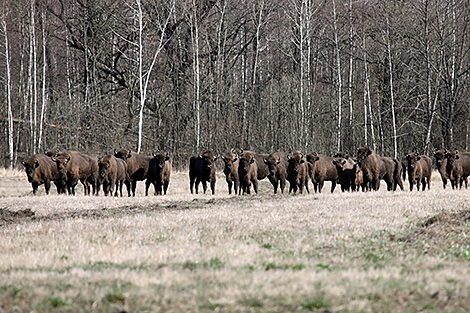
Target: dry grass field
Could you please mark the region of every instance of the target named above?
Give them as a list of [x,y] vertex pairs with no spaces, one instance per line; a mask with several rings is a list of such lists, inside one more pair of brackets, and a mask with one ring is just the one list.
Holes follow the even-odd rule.
[[136,198],[84,197],[80,187],[77,196],[45,195],[43,185],[35,198],[23,172],[1,171],[0,176],[0,312],[316,312],[470,312],[470,190],[443,190],[439,175],[434,175],[431,190],[423,192],[407,191],[386,192],[384,186],[376,193],[328,193],[328,184],[322,194],[296,195],[274,195],[268,181],[260,181],[260,195],[229,196],[223,175],[218,176],[216,195],[190,195],[188,173],[172,173],[168,196],[144,196],[144,183],[139,183]]

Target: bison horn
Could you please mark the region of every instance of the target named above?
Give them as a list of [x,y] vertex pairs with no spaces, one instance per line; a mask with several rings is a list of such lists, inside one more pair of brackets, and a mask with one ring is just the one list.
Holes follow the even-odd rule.
[[231,148],[230,153],[233,153],[234,149],[235,148]]
[[57,157],[56,156],[58,155],[55,155],[51,156],[51,158],[53,162],[57,162]]
[[66,161],[70,161],[71,157],[71,156],[68,152],[67,155],[68,156],[66,160]]
[[117,149],[115,147],[114,151],[114,155],[118,154],[117,153]]

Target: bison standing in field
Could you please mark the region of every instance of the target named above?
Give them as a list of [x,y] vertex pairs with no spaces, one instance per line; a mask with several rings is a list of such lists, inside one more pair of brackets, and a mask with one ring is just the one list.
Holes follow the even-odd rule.
[[169,158],[169,153],[163,152],[159,152],[157,153],[153,153],[153,158],[150,160],[148,173],[146,182],[146,186],[145,195],[148,196],[148,191],[150,184],[154,184],[154,194],[158,195],[162,195],[162,191],[166,195],[169,184],[170,178],[171,168],[171,164]]
[[467,179],[470,174],[470,154],[465,152],[460,153],[456,150],[457,151],[446,151],[445,157],[447,160],[446,173],[449,178],[451,182],[452,188],[458,188],[458,187],[462,188],[463,182],[467,183]]
[[212,151],[208,150],[200,155],[195,155],[190,158],[189,172],[190,182],[190,190],[193,194],[193,187],[195,187],[196,195],[198,192],[198,186],[201,181],[204,193],[206,192],[207,186],[207,182],[209,182],[212,190],[212,194],[215,194],[216,174],[216,166],[215,162],[217,158]]
[[441,150],[436,150],[434,151],[434,155],[436,162],[436,167],[439,172],[440,175],[443,183],[443,188],[445,189],[446,187],[448,178],[447,173],[447,160],[445,157],[445,155],[447,151],[446,149],[439,149]]
[[228,191],[230,195],[232,192],[232,185],[235,194],[239,194],[239,176],[238,172],[239,162],[239,153],[241,150],[232,148],[230,152],[221,157],[224,163],[224,173],[226,177],[226,181],[228,186]]
[[276,152],[271,154],[266,158],[262,161],[267,165],[269,172],[268,178],[273,186],[275,195],[277,194],[278,186],[280,186],[281,193],[283,193],[286,184],[287,176],[287,166],[288,168],[287,154],[282,152]]
[[147,177],[149,167],[149,163],[152,158],[149,156],[145,156],[129,150],[124,149],[114,150],[115,157],[123,159],[127,165],[127,170],[128,176],[125,182],[127,189],[129,198],[132,190],[132,196],[135,196],[137,181],[144,181]]
[[287,155],[288,164],[287,171],[287,178],[290,184],[289,192],[293,191],[295,195],[298,189],[301,195],[305,186],[307,193],[309,193],[308,182],[309,174],[309,170],[308,165],[305,158],[303,154],[297,151],[292,154],[294,155]]
[[123,185],[127,177],[127,167],[125,161],[112,155],[107,155],[99,160],[98,165],[99,171],[97,189],[97,195],[99,191],[100,185],[103,185],[103,189],[105,196],[112,195],[115,187],[117,187],[115,191],[114,196],[118,196],[118,189],[122,198],[122,191]]
[[238,170],[241,188],[244,194],[251,194],[251,186],[252,184],[254,189],[255,193],[258,193],[258,166],[253,152],[247,151],[242,153],[239,157],[239,166]]
[[367,189],[370,190],[378,190],[380,186],[380,180],[383,179],[387,185],[387,191],[396,190],[397,185],[400,185],[403,191],[403,184],[401,179],[402,171],[401,163],[397,160],[393,158],[378,156],[373,150],[368,147],[360,147],[357,152],[358,162],[363,172],[363,179]]
[[51,158],[41,154],[37,154],[32,156],[26,161],[21,162],[25,168],[25,170],[28,180],[31,184],[33,189],[33,195],[36,195],[39,186],[44,184],[45,188],[46,194],[48,194],[51,186],[51,181],[53,181],[57,188],[58,194],[65,193],[65,185],[61,184],[59,177],[59,173],[56,165],[51,159]]
[[357,164],[350,158],[343,158],[335,157],[332,162],[336,167],[338,174],[340,186],[342,191],[351,191],[349,190],[356,191],[356,184],[355,179],[356,181]]
[[325,181],[331,181],[331,193],[333,193],[337,183],[338,177],[338,173],[336,167],[333,163],[333,158],[313,152],[314,153],[308,153],[306,157],[308,164],[309,171],[309,175],[313,183],[315,192],[321,192]]
[[90,195],[90,185],[92,188],[92,194],[96,194],[96,188],[98,176],[98,159],[81,153],[76,151],[63,151],[50,158],[56,163],[59,174],[59,180],[61,184],[67,186],[68,193],[75,196],[75,187],[80,180],[84,187],[84,195]]
[[410,191],[414,190],[413,189],[413,185],[416,183],[417,190],[419,191],[421,183],[423,192],[426,188],[426,183],[429,191],[431,182],[432,168],[432,162],[430,158],[424,155],[420,155],[417,153],[410,153],[405,156],[406,160],[408,176],[410,187]]

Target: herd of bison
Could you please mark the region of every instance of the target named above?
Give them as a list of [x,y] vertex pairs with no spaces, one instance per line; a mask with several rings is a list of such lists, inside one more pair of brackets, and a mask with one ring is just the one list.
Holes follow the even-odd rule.
[[[403,161],[378,155],[370,147],[362,147],[357,150],[356,158],[349,157],[349,153],[338,152],[331,156],[314,153],[295,152],[291,154],[280,152],[261,154],[236,148],[220,157],[224,163],[224,171],[229,193],[242,194],[250,194],[252,187],[258,194],[258,181],[267,177],[273,186],[275,193],[284,191],[287,180],[289,184],[289,192],[302,193],[304,188],[308,193],[310,180],[316,192],[321,192],[325,181],[331,181],[331,193],[339,182],[342,191],[370,191],[379,189],[381,179],[386,182],[387,190],[396,190],[398,186],[403,190],[403,181],[408,176],[411,191],[416,183],[416,189],[430,187],[432,168],[432,161],[430,157],[416,153],[408,153]],[[136,182],[145,180],[145,196],[153,183],[155,194],[166,194],[170,180],[171,166],[170,157],[167,152],[154,152],[152,156],[145,156],[126,149],[121,149],[99,159],[76,151],[62,151],[48,150],[43,154],[35,154],[23,163],[28,179],[32,186],[34,196],[39,185],[44,184],[47,195],[53,181],[59,194],[67,193],[73,195],[78,181],[83,184],[85,195],[93,194],[98,196],[101,185],[105,195],[122,196],[123,184],[127,187],[128,196],[135,196]],[[437,169],[441,176],[445,188],[449,179],[453,188],[462,187],[463,182],[467,183],[467,178],[470,174],[470,153],[444,150],[435,150],[434,155]],[[216,162],[218,156],[209,150],[198,155],[192,156],[189,163],[190,191],[198,193],[198,187],[201,182],[205,194],[209,182],[212,193],[215,194],[216,171]]]

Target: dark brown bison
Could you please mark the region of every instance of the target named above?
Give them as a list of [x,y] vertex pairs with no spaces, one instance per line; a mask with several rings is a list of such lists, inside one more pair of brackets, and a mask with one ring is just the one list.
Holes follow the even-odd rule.
[[289,192],[294,192],[294,195],[299,189],[299,193],[302,194],[304,186],[309,194],[308,182],[309,174],[309,170],[307,162],[305,156],[301,153],[297,151],[291,155],[287,155],[288,164],[287,171],[287,179],[290,184]]
[[157,153],[153,153],[153,158],[150,160],[148,173],[146,182],[146,186],[145,195],[148,196],[148,191],[150,184],[154,184],[154,194],[158,195],[162,195],[162,191],[166,195],[170,180],[171,166],[169,155],[169,153],[165,152],[159,152]]
[[396,190],[397,185],[399,185],[403,191],[403,185],[401,177],[403,169],[400,162],[393,158],[378,156],[373,150],[368,147],[360,147],[357,152],[358,163],[363,171],[363,179],[367,190],[378,190],[380,186],[380,180],[384,180],[387,185],[387,191]]
[[48,194],[51,186],[51,182],[54,182],[57,188],[58,194],[65,193],[65,185],[61,184],[59,177],[59,173],[56,165],[51,159],[51,158],[41,154],[37,154],[31,156],[27,161],[23,161],[22,163],[25,169],[28,181],[31,183],[33,190],[33,195],[36,195],[39,186],[43,184],[45,188],[46,194]]
[[117,187],[115,191],[114,196],[118,196],[118,189],[121,197],[122,197],[122,191],[123,185],[127,177],[127,167],[125,161],[112,155],[106,155],[106,156],[98,160],[98,164],[99,172],[97,183],[97,195],[102,184],[105,196],[112,195],[115,187]]
[[92,194],[96,194],[96,188],[98,176],[98,159],[81,153],[76,151],[63,151],[50,158],[56,163],[59,174],[60,183],[66,186],[69,194],[75,195],[75,187],[80,180],[84,187],[84,195],[90,195],[90,187],[92,187]]
[[463,182],[465,182],[467,186],[467,179],[470,174],[470,153],[464,152],[460,153],[456,150],[454,151],[446,151],[445,157],[447,160],[446,173],[451,182],[452,188],[462,188]]
[[446,149],[440,149],[434,151],[434,155],[436,162],[436,167],[441,177],[443,184],[443,188],[445,189],[446,187],[448,178],[447,173],[447,160],[445,156],[447,151]]
[[243,153],[248,152],[252,154],[257,162],[258,172],[257,177],[257,181],[265,179],[269,174],[269,169],[267,165],[263,160],[269,156],[268,154],[264,154],[254,153],[256,152],[240,149],[239,148],[238,156],[239,154],[239,158]]
[[417,191],[418,189],[419,191],[421,183],[423,192],[426,188],[426,183],[430,190],[431,177],[432,173],[432,160],[428,157],[424,155],[420,155],[417,153],[410,153],[405,156],[406,162],[406,166],[410,187],[410,191],[413,191],[413,186],[416,182]]
[[236,195],[239,191],[239,177],[238,173],[239,161],[239,155],[240,149],[231,149],[230,152],[221,157],[224,163],[224,173],[226,177],[226,181],[228,186],[228,191],[230,195],[232,192],[232,185]]
[[244,194],[251,194],[251,186],[252,184],[254,189],[255,193],[258,193],[258,172],[257,174],[258,167],[257,162],[254,153],[248,151],[244,151],[239,157],[239,166],[238,170],[240,182],[240,186]]
[[275,195],[276,194],[279,186],[282,194],[286,185],[287,175],[287,166],[288,168],[287,154],[282,152],[274,152],[276,153],[271,153],[268,157],[263,159],[263,161],[267,166],[269,171],[268,178],[273,186]]
[[334,157],[333,163],[336,167],[338,174],[340,186],[342,191],[356,191],[356,177],[357,163],[350,158]]
[[334,192],[337,183],[338,177],[338,173],[336,167],[333,163],[333,158],[313,152],[307,154],[306,159],[308,163],[309,175],[313,183],[315,192],[321,192],[325,181],[331,181],[331,192]]
[[190,182],[190,190],[193,194],[193,186],[197,195],[198,191],[198,186],[201,181],[204,193],[206,192],[207,188],[207,182],[209,182],[213,194],[215,194],[216,174],[216,163],[217,158],[212,151],[208,150],[200,155],[195,155],[190,158],[189,172]]
[[144,181],[147,177],[149,167],[149,163],[152,157],[139,154],[130,150],[123,149],[119,149],[114,151],[114,157],[123,159],[127,165],[127,170],[128,176],[125,182],[129,198],[131,195],[132,190],[132,196],[135,196],[137,181]]

